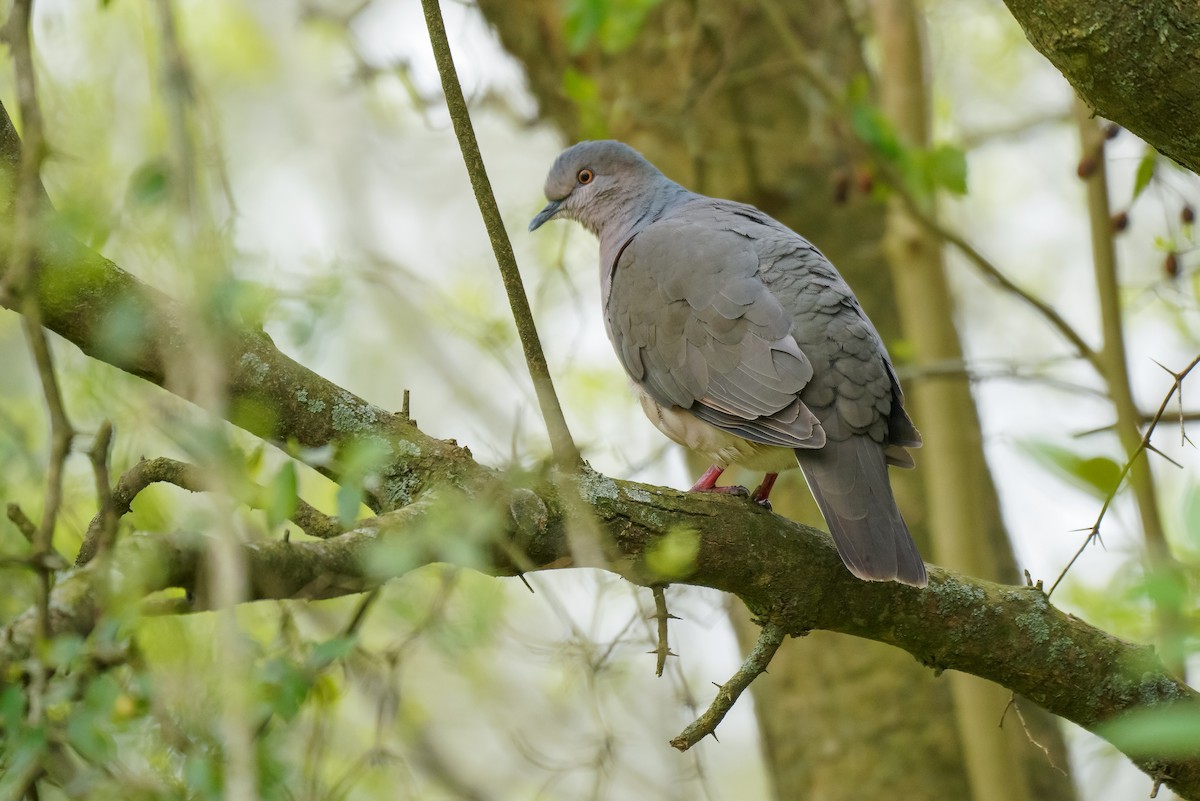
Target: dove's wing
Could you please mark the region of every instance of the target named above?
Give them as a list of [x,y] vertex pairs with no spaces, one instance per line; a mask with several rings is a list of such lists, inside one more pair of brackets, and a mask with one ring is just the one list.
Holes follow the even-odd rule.
[[684,408],[705,422],[758,443],[795,448],[820,448],[825,442],[825,433],[814,415],[800,399],[800,393],[813,377],[813,366],[792,335],[792,317],[759,276],[760,259],[752,241],[735,232],[676,218],[654,222],[629,239],[616,258],[605,313],[615,348],[628,374],[659,403]]

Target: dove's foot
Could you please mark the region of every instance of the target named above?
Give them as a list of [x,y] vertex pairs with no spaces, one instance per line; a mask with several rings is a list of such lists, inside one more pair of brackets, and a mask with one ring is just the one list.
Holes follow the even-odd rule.
[[778,473],[766,473],[763,480],[750,497],[756,503],[764,508],[768,511],[773,511],[772,503],[769,500],[769,496],[777,477]]

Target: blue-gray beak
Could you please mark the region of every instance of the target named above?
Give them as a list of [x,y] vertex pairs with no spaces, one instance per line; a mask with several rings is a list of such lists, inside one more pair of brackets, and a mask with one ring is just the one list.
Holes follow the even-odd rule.
[[530,223],[528,229],[531,232],[537,229],[546,222],[555,216],[560,209],[564,201],[562,200],[553,200],[548,203],[533,219]]

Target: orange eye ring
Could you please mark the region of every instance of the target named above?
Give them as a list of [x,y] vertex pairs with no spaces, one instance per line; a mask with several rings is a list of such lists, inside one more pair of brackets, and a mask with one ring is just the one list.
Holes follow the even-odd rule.
[[593,171],[587,168],[583,168],[577,174],[577,180],[579,184],[584,185],[591,183],[595,177]]

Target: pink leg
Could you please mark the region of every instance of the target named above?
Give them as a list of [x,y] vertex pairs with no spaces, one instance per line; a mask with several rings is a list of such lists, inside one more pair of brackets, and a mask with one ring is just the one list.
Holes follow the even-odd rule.
[[751,497],[752,500],[770,509],[769,495],[777,478],[778,473],[766,473],[760,485],[756,488]]
[[716,465],[712,465],[696,482],[689,491],[694,492],[714,491],[717,479],[722,475],[725,469]]
[[725,486],[717,486],[716,481],[723,473],[725,468],[714,465],[705,471],[689,491],[694,492],[706,492],[736,495],[744,497],[748,495],[746,488],[737,485]]

